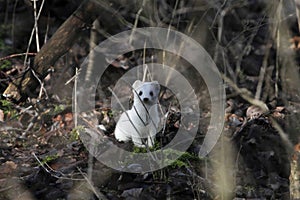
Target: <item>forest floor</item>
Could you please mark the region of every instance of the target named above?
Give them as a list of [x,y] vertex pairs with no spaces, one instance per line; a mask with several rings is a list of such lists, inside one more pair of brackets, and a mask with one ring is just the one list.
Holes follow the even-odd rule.
[[[198,156],[208,129],[216,128],[209,124],[211,117],[211,100],[205,84],[202,79],[193,77],[190,81],[195,87],[198,102],[201,102],[199,125],[195,139],[188,149],[166,167],[153,171],[141,173],[130,173],[108,167],[90,153],[81,135],[82,127],[77,125],[72,99],[76,67],[80,67],[89,52],[89,42],[83,37],[64,55],[54,64],[55,72],[49,74],[43,81],[43,85],[34,91],[35,97],[29,97],[21,101],[15,101],[2,95],[6,89],[17,77],[21,77],[27,69],[24,54],[18,54],[25,51],[29,42],[23,38],[28,38],[33,24],[27,26],[26,17],[31,11],[24,2],[16,6],[15,15],[16,23],[23,27],[23,32],[16,26],[17,31],[14,36],[7,34],[11,28],[8,19],[0,28],[0,150],[0,199],[41,199],[45,200],[66,199],[213,199],[300,199],[300,142],[299,131],[300,109],[299,94],[288,96],[281,81],[277,79],[276,70],[278,50],[273,38],[268,37],[270,33],[268,18],[261,7],[265,7],[264,0],[256,4],[251,1],[245,1],[249,3],[232,8],[232,12],[228,12],[224,20],[224,48],[228,54],[228,65],[236,65],[240,63],[240,69],[243,73],[239,75],[238,88],[246,88],[255,95],[263,62],[267,62],[267,74],[262,90],[265,95],[265,103],[270,109],[266,112],[248,102],[229,82],[226,89],[225,112],[223,133],[212,152],[204,159]],[[101,99],[100,91],[95,100],[95,109],[85,114],[89,130],[95,134],[99,134],[118,146],[134,153],[146,153],[145,149],[136,148],[130,143],[118,143],[114,137],[116,111],[111,108],[111,95]],[[172,140],[183,123],[182,114],[175,95],[169,88],[162,88],[160,95],[160,104],[164,105],[166,116],[165,127],[156,136],[156,150],[166,145]],[[136,51],[135,53],[123,55],[112,62],[102,78],[101,87],[105,92],[130,69],[146,60],[151,61],[156,52],[143,55],[144,51]],[[52,26],[50,32],[54,32],[76,7],[74,2],[64,1],[71,10],[61,11],[59,4],[48,5],[49,12],[60,12],[62,18],[53,17],[49,20]],[[299,39],[295,30],[291,28],[292,35],[285,51],[292,51],[295,55],[296,72],[300,73],[298,60],[299,54]],[[6,16],[6,12],[11,13],[10,5],[0,0],[0,5],[5,5],[8,11],[0,9],[1,16]],[[267,90],[278,83],[279,85],[277,98],[270,97],[274,90]],[[139,171],[140,165],[135,163],[125,166],[132,171]],[[193,127],[192,123],[183,129],[187,135]],[[194,73],[183,67],[182,72],[188,75]],[[29,59],[32,63],[37,53],[29,54]],[[111,32],[127,30],[120,26]],[[243,50],[241,57],[237,58],[236,55],[239,50]],[[213,58],[212,47],[208,46],[208,51]],[[229,76],[237,71],[227,69]],[[30,51],[34,53],[36,46],[32,45]],[[273,46],[268,49],[270,39]],[[47,20],[46,14],[41,23]],[[170,157],[177,152],[170,152]],[[112,153],[111,157],[120,156]],[[266,50],[269,56],[265,59]],[[128,93],[128,89],[120,92]],[[249,51],[245,52],[246,46]],[[221,66],[220,61],[216,64]]]

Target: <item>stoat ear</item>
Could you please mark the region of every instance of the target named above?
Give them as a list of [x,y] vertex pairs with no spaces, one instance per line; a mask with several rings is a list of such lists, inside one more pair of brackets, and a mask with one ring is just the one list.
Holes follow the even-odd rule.
[[159,85],[158,81],[153,81],[152,84],[156,86],[155,87],[156,91],[160,91],[160,83]]
[[137,80],[133,83],[132,87],[133,89],[137,89],[139,87],[143,84],[143,82],[139,80]]

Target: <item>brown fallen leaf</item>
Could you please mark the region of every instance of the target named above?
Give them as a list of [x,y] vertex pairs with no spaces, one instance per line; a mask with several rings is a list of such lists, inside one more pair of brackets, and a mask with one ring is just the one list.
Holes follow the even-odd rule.
[[290,48],[296,50],[300,49],[300,37],[298,36],[294,36],[294,37],[289,40],[289,41],[291,44]]
[[70,127],[72,125],[73,119],[73,114],[71,113],[66,113],[64,116],[64,121],[67,127]]
[[281,106],[279,106],[275,108],[272,112],[271,116],[277,119],[284,119],[285,117],[286,111],[285,107]]
[[4,122],[4,114],[3,110],[0,109],[0,121],[3,122]]

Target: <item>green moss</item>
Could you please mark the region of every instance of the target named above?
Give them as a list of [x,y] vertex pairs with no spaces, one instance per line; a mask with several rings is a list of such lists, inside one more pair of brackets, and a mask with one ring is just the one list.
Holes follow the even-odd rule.
[[0,99],[0,108],[3,112],[5,115],[10,114],[10,117],[11,119],[16,117],[17,116],[17,112],[13,107],[13,103],[8,100],[4,99]]
[[[138,147],[134,146],[133,148],[133,152],[136,153],[147,153],[147,149],[143,147]],[[149,148],[150,151],[154,151],[159,149],[159,144],[157,143],[155,143],[154,146]]]
[[170,167],[175,168],[180,168],[186,166],[188,166],[189,162],[192,161],[199,161],[199,157],[193,154],[186,152],[184,152],[181,156],[170,165]]
[[107,114],[110,119],[114,117],[113,116],[117,113],[115,111],[109,110],[108,109]]
[[5,100],[0,100],[1,106],[1,108],[5,110],[5,109],[9,109],[10,110],[12,106],[12,104],[9,100],[3,99]]
[[55,115],[60,113],[65,110],[65,106],[63,105],[55,105],[53,113]]
[[[164,163],[172,168],[180,168],[184,166],[186,166],[192,161],[200,161],[199,157],[196,155],[186,152],[182,152],[172,149],[168,149],[164,150],[164,157],[163,161]],[[147,153],[147,152],[146,148],[144,148],[134,147],[133,150],[134,153]],[[155,145],[154,147],[150,148],[150,151],[157,150],[158,146]],[[174,161],[174,159],[172,159],[176,157],[180,157]]]
[[71,141],[75,141],[79,140],[80,132],[84,131],[84,127],[82,126],[78,126],[74,128],[73,128],[71,132],[70,133],[70,139]]
[[[0,70],[7,70],[12,68],[12,63],[8,60],[2,60],[0,63]],[[1,40],[0,42],[0,47],[1,45]]]
[[56,154],[52,155],[49,155],[44,158],[41,162],[42,165],[46,163],[48,163],[58,158],[59,156]]
[[138,147],[134,146],[133,149],[133,153],[147,153],[147,149],[142,147]]
[[186,163],[178,159],[179,160],[174,161],[170,166],[172,168],[180,168],[186,166]]

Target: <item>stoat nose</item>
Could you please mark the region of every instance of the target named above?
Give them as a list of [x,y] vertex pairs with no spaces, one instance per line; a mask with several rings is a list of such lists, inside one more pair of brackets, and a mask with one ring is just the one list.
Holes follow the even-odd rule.
[[149,98],[144,98],[143,100],[144,102],[148,102],[149,100]]

